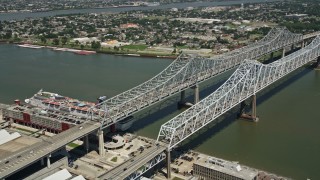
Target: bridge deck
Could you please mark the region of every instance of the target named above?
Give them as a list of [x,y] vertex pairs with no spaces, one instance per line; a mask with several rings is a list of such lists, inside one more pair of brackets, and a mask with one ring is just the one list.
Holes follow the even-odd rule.
[[[83,124],[76,126],[68,130],[54,136],[46,139],[42,142],[36,144],[28,148],[17,152],[13,155],[1,160],[0,161],[0,178],[4,178],[29,165],[54,152],[58,150],[69,143],[86,135],[87,134],[91,133],[99,128],[99,124],[97,123],[88,122]],[[80,129],[81,125],[83,127]]]
[[109,171],[105,174],[99,177],[99,179],[116,180],[124,179],[134,172],[136,171],[145,164],[158,155],[166,150],[166,147],[162,146],[152,146],[152,147],[148,149],[144,152],[140,154],[128,161],[120,165]]

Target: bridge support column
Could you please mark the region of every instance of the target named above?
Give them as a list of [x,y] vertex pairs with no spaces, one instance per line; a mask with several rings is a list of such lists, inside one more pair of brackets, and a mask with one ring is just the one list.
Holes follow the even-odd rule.
[[99,146],[99,153],[101,157],[102,155],[102,158],[105,154],[104,143],[104,139],[103,130],[98,130],[98,134]]
[[167,170],[167,179],[171,179],[171,166],[170,168],[171,161],[171,157],[169,148],[167,148],[166,152],[165,150],[166,156]]
[[89,135],[87,135],[83,137],[83,145],[86,152],[87,154],[89,151]]
[[316,68],[314,69],[319,70],[320,70],[320,55],[317,59],[317,61]]
[[186,95],[185,90],[182,91],[181,92],[180,97],[180,101],[178,103],[178,109],[179,109],[186,105],[185,95],[186,97],[185,93]]
[[272,62],[274,57],[274,52],[271,52],[270,59]]
[[194,90],[194,104],[198,103],[199,101],[199,85],[197,84],[191,88],[195,89]]
[[284,57],[286,52],[285,47],[284,47],[282,51],[282,59]]
[[50,168],[51,166],[51,164],[50,159],[51,155],[50,153],[47,157],[47,168]]
[[304,39],[301,43],[301,48],[304,48],[305,44]]
[[41,163],[41,166],[44,166],[44,158],[41,158],[41,162],[40,160]]
[[241,109],[240,115],[241,113],[240,117],[246,119],[250,120],[254,122],[258,122],[259,118],[257,117],[256,102],[256,95],[254,95],[252,96],[251,105],[251,114],[246,114],[244,111],[246,104],[245,106],[245,102],[242,102],[241,104],[240,111]]
[[256,111],[257,113],[256,106],[256,96],[255,93],[252,97],[252,112],[251,117],[253,121],[257,121],[257,115]]

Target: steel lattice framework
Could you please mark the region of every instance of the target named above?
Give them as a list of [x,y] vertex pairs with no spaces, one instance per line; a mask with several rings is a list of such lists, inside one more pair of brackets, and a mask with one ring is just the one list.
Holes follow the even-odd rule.
[[140,169],[136,171],[127,177],[125,180],[133,180],[140,179],[141,176],[146,172],[153,168],[154,166],[158,164],[166,158],[166,156],[164,152],[163,152],[159,154],[149,161],[149,162],[142,166],[142,168],[138,168]]
[[225,83],[209,96],[174,118],[162,125],[158,137],[158,141],[162,141],[168,144],[170,150],[172,148],[220,116],[224,113],[258,92],[267,86],[300,67],[316,58],[320,55],[320,37],[317,37],[306,47],[275,62],[267,65],[261,64],[260,62],[252,60],[245,60]]
[[159,101],[193,86],[198,83],[217,75],[238,65],[246,59],[253,59],[292,44],[302,41],[304,37],[300,34],[296,34],[292,33],[285,28],[279,27],[281,28],[274,28],[261,40],[244,47],[213,58],[205,58],[193,55],[188,55],[182,54],[171,64],[164,70],[153,78],[140,85],[111,98],[91,108],[88,117],[94,120],[100,121],[103,127],[105,127],[115,123],[131,114],[149,106]]

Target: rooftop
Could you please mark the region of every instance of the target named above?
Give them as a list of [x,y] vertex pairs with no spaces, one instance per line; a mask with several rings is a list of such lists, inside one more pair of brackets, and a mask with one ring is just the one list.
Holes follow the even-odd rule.
[[232,162],[217,158],[209,156],[202,154],[201,153],[198,157],[199,159],[193,164],[197,164],[201,166],[202,166],[227,174],[243,179],[253,179],[258,175],[258,171],[251,169],[247,168],[249,167],[242,166],[237,162]]

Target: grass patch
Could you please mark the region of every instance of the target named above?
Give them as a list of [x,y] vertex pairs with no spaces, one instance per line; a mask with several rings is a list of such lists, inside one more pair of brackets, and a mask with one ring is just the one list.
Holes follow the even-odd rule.
[[110,160],[113,162],[117,162],[117,157],[114,157]]
[[186,45],[182,45],[184,46],[178,46],[175,48],[180,49],[188,49],[190,48]]
[[79,144],[73,143],[69,143],[68,146],[74,148],[76,148],[80,146]]
[[149,46],[145,45],[126,45],[121,47],[124,49],[135,50],[144,50]]

